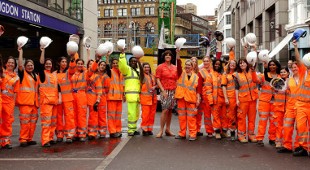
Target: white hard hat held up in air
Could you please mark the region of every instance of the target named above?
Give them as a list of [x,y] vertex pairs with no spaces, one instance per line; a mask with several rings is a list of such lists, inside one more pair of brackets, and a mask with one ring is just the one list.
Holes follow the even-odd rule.
[[181,37],[182,38],[178,38],[175,42],[175,44],[176,48],[180,50],[182,48],[186,41],[186,39]]
[[269,62],[270,58],[268,54],[269,54],[269,51],[265,49],[266,50],[261,50],[258,55],[259,60],[263,61],[264,62]]
[[142,48],[139,46],[134,46],[132,49],[132,53],[134,57],[139,58],[143,57],[144,56],[144,52]]
[[257,61],[257,55],[256,51],[251,51],[253,52],[249,52],[246,57],[248,63],[252,65],[256,65],[255,64]]
[[245,37],[244,37],[240,39],[241,45],[244,47],[248,45],[248,44]]
[[310,67],[310,53],[306,53],[308,54],[305,54],[302,60],[304,64],[306,67]]
[[245,38],[247,42],[250,46],[254,46],[256,43],[256,35],[253,33],[248,33]]
[[17,44],[19,48],[23,47],[28,41],[28,38],[24,36],[19,36],[17,39]]
[[69,41],[67,44],[67,51],[68,55],[70,55],[75,54],[78,50],[78,44],[77,43],[73,41]]
[[235,39],[231,37],[227,38],[224,40],[224,41],[229,49],[233,48],[234,46],[235,48],[236,43]]
[[119,39],[117,42],[117,46],[120,51],[124,50],[126,47],[125,39]]
[[110,54],[113,53],[114,49],[114,46],[112,42],[108,41],[107,40],[104,44],[106,47],[107,45],[108,51]]
[[109,51],[107,46],[103,44],[100,44],[96,50],[96,54],[99,56],[103,56],[107,54],[108,52]]
[[91,47],[91,37],[87,36],[88,37],[84,37],[82,42],[84,46],[86,49],[90,49]]
[[80,38],[78,35],[74,34],[72,34],[71,36],[70,34],[69,41],[73,41],[77,43],[78,44],[79,44]]
[[47,48],[50,44],[52,41],[49,37],[43,36],[42,38],[41,36],[40,43],[40,47],[43,48]]

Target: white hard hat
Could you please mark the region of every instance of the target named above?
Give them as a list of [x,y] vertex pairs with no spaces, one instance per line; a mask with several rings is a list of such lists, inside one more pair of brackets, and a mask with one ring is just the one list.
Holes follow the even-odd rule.
[[139,46],[134,46],[132,49],[132,53],[134,57],[139,58],[143,57],[144,56],[144,52],[142,48]]
[[303,59],[302,59],[304,64],[306,67],[310,67],[310,53],[308,53],[304,55]]
[[175,42],[175,44],[176,48],[180,50],[183,46],[186,41],[186,39],[181,37],[182,38],[178,38]]
[[245,38],[247,42],[250,46],[254,46],[256,43],[256,35],[253,33],[248,33]]
[[77,43],[78,44],[79,44],[80,38],[78,35],[74,34],[72,34],[71,36],[70,34],[69,41],[73,41]]
[[126,46],[125,39],[119,39],[117,42],[117,46],[120,51],[125,49]]
[[246,57],[248,63],[252,65],[256,65],[255,64],[257,61],[257,55],[256,51],[251,51],[253,52],[249,52]]
[[104,43],[105,47],[106,45],[110,54],[113,52],[114,48],[114,46],[112,42],[108,41],[107,41]]
[[90,49],[91,45],[91,37],[88,36],[83,38],[83,42],[82,42],[85,48]]
[[74,41],[69,41],[67,44],[67,51],[68,55],[70,55],[75,54],[78,50],[78,44]]
[[268,56],[269,52],[269,51],[265,49],[266,50],[261,50],[258,55],[259,60],[266,62],[268,62],[270,59],[269,54]]
[[17,39],[17,44],[19,48],[23,47],[28,41],[28,38],[24,36],[19,36]]
[[100,44],[97,49],[96,52],[97,55],[99,56],[103,56],[107,54],[108,52],[109,51],[107,46],[103,44]]
[[240,41],[241,43],[241,44],[243,47],[248,45],[248,44],[245,37],[243,37],[243,39],[242,37]]
[[229,49],[233,48],[234,46],[235,48],[236,43],[235,39],[231,37],[227,38],[224,40],[224,41]]
[[50,44],[52,41],[49,37],[43,36],[42,38],[41,36],[40,43],[40,47],[43,48],[47,48]]

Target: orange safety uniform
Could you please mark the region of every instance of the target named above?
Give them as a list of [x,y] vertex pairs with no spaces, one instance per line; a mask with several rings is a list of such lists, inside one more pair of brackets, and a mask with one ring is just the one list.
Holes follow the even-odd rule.
[[[257,137],[256,135],[257,140],[262,140],[264,139],[268,118],[269,120],[269,127],[268,134],[269,140],[275,141],[276,137],[276,127],[274,123],[275,116],[274,111],[274,92],[271,88],[270,84],[267,80],[266,82],[264,75],[261,74],[259,77],[259,83],[263,85],[262,86],[260,92],[258,108],[259,116],[259,121],[258,130]],[[271,77],[269,73],[268,72],[269,77]],[[280,77],[279,74],[278,77]]]
[[19,139],[20,143],[24,142],[28,142],[32,141],[36,127],[36,125],[38,118],[38,112],[37,108],[39,107],[38,98],[38,76],[35,75],[36,79],[24,70],[23,71],[23,78],[21,82],[18,83],[20,83],[19,90],[17,93],[16,98],[16,104],[19,108],[20,114],[19,113],[20,125],[20,137]]
[[[214,131],[211,118],[211,108],[208,100],[207,93],[207,86],[206,88],[207,82],[207,77],[211,75],[210,74],[211,70],[209,71],[204,68],[199,71],[199,72],[201,75],[203,80],[202,95],[202,100],[200,104],[198,110],[199,108],[198,113],[202,113],[204,116],[204,122],[206,133],[213,134]],[[200,130],[200,127],[201,123],[198,123],[196,128]],[[196,115],[198,115],[197,122],[201,122],[201,118],[199,118],[199,114]]]
[[188,123],[189,135],[189,136],[195,138],[196,136],[197,131],[196,124],[196,118],[197,110],[196,106],[197,98],[197,93],[196,89],[198,85],[198,79],[199,79],[198,75],[193,72],[192,73],[190,77],[189,79],[187,75],[187,74],[184,70],[182,74],[180,77],[177,82],[177,87],[175,93],[175,98],[177,99],[178,111],[178,115],[180,127],[179,136],[185,137],[186,135],[187,125]]
[[236,130],[237,120],[237,106],[236,102],[235,85],[234,77],[233,74],[235,73],[230,73],[228,74],[224,74],[222,77],[221,85],[226,87],[227,99],[228,97],[229,104],[227,107],[227,111],[228,127],[231,131],[235,131]]
[[149,131],[153,131],[153,128],[156,111],[157,103],[157,99],[156,90],[152,90],[151,88],[155,86],[156,86],[156,82],[155,78],[156,77],[151,74],[144,74],[144,78],[141,89],[140,98],[140,102],[142,110],[142,119],[141,126],[142,130],[146,132]]
[[275,130],[276,140],[275,139],[276,144],[280,144],[282,147],[283,139],[283,132],[282,134],[283,128],[284,116],[285,112],[286,102],[287,95],[285,91],[283,92],[276,92],[274,95],[274,124],[276,128]]
[[8,71],[4,71],[4,78],[2,78],[2,82],[1,86],[2,96],[1,94],[2,100],[2,122],[0,130],[0,139],[2,139],[2,141],[1,145],[4,146],[8,144],[11,144],[10,138],[12,135],[12,124],[14,121],[14,112],[15,102],[14,93],[17,93],[19,89],[19,78],[16,73],[9,73]]
[[[283,132],[283,147],[284,147],[290,150],[296,149],[299,145],[298,140],[298,135],[297,133],[294,141],[293,143],[292,138],[294,130],[294,125],[296,121],[296,109],[295,105],[297,102],[297,98],[299,94],[299,89],[301,85],[301,81],[297,82],[295,80],[292,76],[288,80],[288,93],[286,109],[284,117]],[[298,66],[299,70],[299,76],[303,76],[306,70],[306,67],[302,65],[303,66]]]
[[309,152],[310,152],[310,136],[309,132],[310,126],[310,114],[309,110],[310,106],[310,72],[308,68],[303,74],[299,75],[300,80],[301,84],[298,93],[297,101],[295,105],[296,108],[297,134],[299,136],[298,141],[299,145]]
[[[87,94],[86,92],[87,100],[87,104],[89,107],[88,129],[88,136],[92,136],[96,137],[98,134],[98,130],[99,130],[98,126],[99,120],[99,115],[97,110],[96,112],[93,108],[93,106],[97,101],[100,97],[98,97],[102,95],[102,86],[101,79],[100,75],[96,74],[93,74],[89,79],[87,82]],[[100,101],[100,100],[98,101],[99,103]]]
[[63,138],[65,135],[67,139],[71,139],[74,135],[75,133],[74,112],[73,105],[73,101],[72,88],[70,80],[75,70],[70,68],[70,69],[62,73],[57,73],[57,78],[58,84],[60,88],[61,99],[61,103],[57,105],[57,123],[56,132],[57,138]]
[[223,129],[223,131],[227,131],[228,127],[228,122],[226,110],[226,106],[224,98],[223,89],[222,91],[221,85],[222,75],[216,71],[212,71],[207,78],[206,83],[206,87],[207,91],[206,91],[209,103],[211,105],[211,111],[213,118],[213,127],[216,133],[221,133]]
[[[253,140],[255,139],[255,135],[254,132],[255,128],[256,110],[256,100],[258,97],[258,90],[255,83],[253,82],[257,81],[257,77],[255,71],[253,75],[249,72],[245,73],[244,72],[240,73],[236,72],[234,75],[238,84],[239,89],[238,90],[238,96],[237,96],[240,103],[239,104],[237,111],[237,118],[238,126],[237,124],[238,132],[238,139],[240,140],[244,140],[248,135],[248,139]],[[246,117],[248,117],[248,126],[246,126]],[[245,128],[248,127],[248,130]]]
[[107,110],[108,116],[108,129],[110,134],[119,133],[121,133],[122,124],[121,120],[122,112],[122,103],[124,91],[124,83],[123,76],[120,72],[120,71],[113,68],[112,67],[111,72],[110,85],[107,97],[108,111]]
[[56,121],[57,113],[57,108],[56,106],[58,102],[58,92],[57,81],[57,77],[56,73],[52,73],[46,70],[44,70],[45,77],[45,81],[43,83],[39,78],[39,84],[40,104],[41,125],[42,126],[41,137],[42,146],[47,143],[53,140],[54,134],[56,129],[56,125],[57,119]]
[[98,108],[98,124],[99,132],[101,137],[105,137],[107,132],[107,94],[109,90],[110,82],[110,77],[105,73],[101,76],[102,94],[100,98],[100,102]]

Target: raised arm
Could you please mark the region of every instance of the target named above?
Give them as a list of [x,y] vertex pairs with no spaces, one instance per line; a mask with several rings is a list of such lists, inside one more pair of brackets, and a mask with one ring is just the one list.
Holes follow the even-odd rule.
[[41,52],[40,59],[40,64],[44,64],[45,56],[45,49],[44,48],[40,48]]
[[19,71],[23,71],[23,49],[22,48],[18,48],[19,54],[18,63],[18,67]]
[[120,55],[118,64],[120,72],[124,75],[127,75],[130,71],[130,66],[127,65],[126,57],[125,53],[121,53]]
[[295,40],[294,39],[292,43],[294,47],[295,57],[296,61],[298,66],[301,66],[303,64],[301,60],[299,51],[297,45],[297,41]]

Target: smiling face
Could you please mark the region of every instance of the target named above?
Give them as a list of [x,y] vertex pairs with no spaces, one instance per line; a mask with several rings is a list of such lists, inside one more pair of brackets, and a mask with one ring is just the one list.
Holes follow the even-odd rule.
[[214,70],[219,72],[220,71],[221,63],[220,61],[216,61],[214,64]]
[[210,58],[209,57],[205,57],[203,60],[203,62],[204,68],[209,69],[210,67]]
[[191,72],[193,68],[192,64],[190,60],[187,60],[185,63],[185,69],[186,73],[190,73]]
[[52,61],[50,60],[46,60],[44,66],[45,70],[51,71],[52,69]]
[[196,57],[192,57],[191,60],[191,61],[193,65],[193,66],[197,66],[198,62],[198,59]]
[[165,61],[167,62],[171,62],[172,57],[168,52],[165,56]]
[[84,63],[83,60],[79,60],[76,64],[77,69],[78,71],[82,71],[84,67]]
[[6,64],[6,70],[11,71],[13,71],[14,70],[16,65],[15,61],[16,60],[11,58],[9,59],[8,60]]
[[112,63],[112,68],[118,69],[118,60],[113,60]]
[[99,69],[98,67],[99,72],[104,72],[106,68],[106,63],[105,62],[101,62],[99,65]]
[[133,58],[130,58],[129,62],[129,66],[135,69],[137,68],[137,59],[135,57],[131,57]]
[[29,73],[33,72],[34,68],[34,65],[32,61],[26,61],[25,66],[25,70]]
[[61,69],[66,69],[67,65],[67,60],[66,59],[62,59],[59,64]]
[[230,72],[231,71],[235,71],[236,67],[236,63],[237,65],[236,61],[232,60],[230,60],[229,65]]
[[286,70],[287,69],[281,69],[280,74],[281,78],[285,79],[288,78],[289,74]]
[[150,65],[149,64],[145,64],[143,67],[144,73],[149,74],[150,72]]
[[270,72],[276,72],[277,68],[276,64],[274,62],[270,62],[269,64],[269,68]]
[[91,68],[89,67],[95,62],[92,60],[91,59],[88,63],[87,68]]
[[240,60],[239,66],[242,71],[246,71],[247,67],[248,66],[246,62],[242,60],[241,62]]
[[298,75],[299,69],[296,63],[293,63],[292,66],[292,71],[294,75]]

